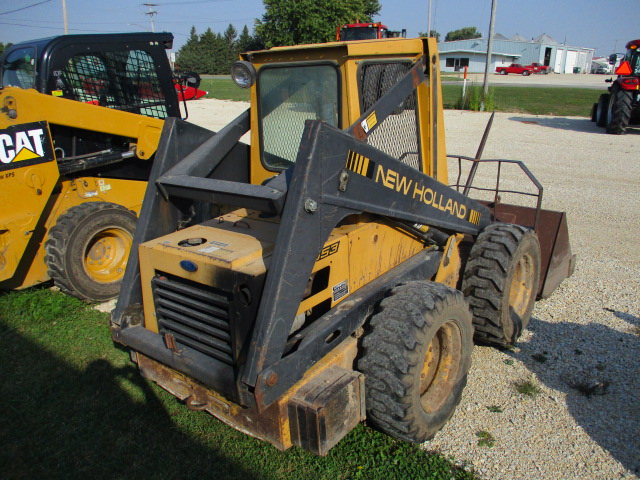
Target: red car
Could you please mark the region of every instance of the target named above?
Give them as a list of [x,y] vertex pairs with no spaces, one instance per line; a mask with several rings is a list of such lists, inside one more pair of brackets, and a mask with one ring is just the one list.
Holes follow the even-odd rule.
[[528,66],[532,68],[534,73],[546,74],[550,73],[550,67],[535,62]]
[[534,71],[533,67],[529,66],[524,66],[520,64],[512,64],[508,67],[502,66],[496,67],[496,73],[503,75],[507,75],[508,73],[521,74],[527,76],[533,73]]

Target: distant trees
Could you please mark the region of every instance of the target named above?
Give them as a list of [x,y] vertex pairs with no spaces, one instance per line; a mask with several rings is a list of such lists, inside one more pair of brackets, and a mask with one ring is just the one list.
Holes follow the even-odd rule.
[[479,38],[481,37],[481,33],[477,31],[477,27],[465,27],[460,29],[452,31],[447,33],[445,37],[445,41],[450,41],[472,39]]
[[1,56],[5,49],[6,49],[13,45],[14,44],[10,43],[5,44],[1,42],[0,43],[0,54]]
[[269,48],[274,46],[295,45],[305,43],[320,43],[334,40],[337,26],[358,21],[371,23],[373,16],[381,12],[380,0],[263,0],[265,12],[261,19],[256,19],[254,33],[250,34],[246,24],[239,36],[234,26],[230,24],[223,34],[215,33],[209,28],[200,35],[193,26],[187,41],[178,51],[176,57],[177,68],[183,71],[194,71],[201,74],[228,74],[231,66],[237,59],[240,52]]
[[434,30],[430,30],[429,34],[427,34],[423,32],[419,32],[418,35],[420,37],[434,37],[436,40],[436,42],[440,42],[440,40],[441,34]]
[[181,47],[176,56],[177,69],[184,71],[193,71],[203,74],[228,74],[231,66],[238,58],[240,52],[264,48],[263,44],[255,37],[250,35],[248,28],[244,27],[240,36],[237,35],[237,31],[233,25],[229,25],[223,34],[215,33],[209,28],[201,35],[197,34],[195,27],[191,28],[190,35],[186,43]]
[[267,47],[327,42],[335,39],[336,26],[346,23],[352,23],[358,20],[362,22],[371,22],[373,16],[380,12],[381,6],[378,0],[263,0],[265,12],[261,20],[256,20],[255,33],[263,39]]

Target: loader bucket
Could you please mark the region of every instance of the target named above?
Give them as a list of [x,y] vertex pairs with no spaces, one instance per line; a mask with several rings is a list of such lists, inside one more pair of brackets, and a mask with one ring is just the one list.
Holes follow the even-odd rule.
[[[576,256],[571,251],[569,240],[566,213],[540,209],[537,228],[535,228],[541,246],[541,267],[540,280],[537,294],[538,298],[548,298],[564,279],[572,275],[574,271]],[[534,228],[536,221],[536,208],[519,206],[500,203],[496,205],[485,202],[481,202],[490,207],[493,218],[498,221],[521,225],[527,227]]]

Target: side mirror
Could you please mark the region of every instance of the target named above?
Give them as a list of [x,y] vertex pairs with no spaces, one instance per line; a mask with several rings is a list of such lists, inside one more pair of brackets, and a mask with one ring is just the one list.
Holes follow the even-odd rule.
[[617,54],[614,53],[609,56],[609,64],[614,66],[617,61]]
[[184,86],[196,88],[196,89],[200,86],[201,80],[200,75],[195,72],[187,72],[180,74],[180,81]]

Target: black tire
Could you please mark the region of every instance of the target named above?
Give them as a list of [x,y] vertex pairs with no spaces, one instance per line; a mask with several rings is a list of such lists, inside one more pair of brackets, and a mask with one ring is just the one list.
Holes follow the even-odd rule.
[[607,108],[609,101],[609,94],[601,94],[598,100],[596,108],[595,120],[597,127],[605,127],[606,123]]
[[522,72],[523,77],[524,76],[526,76],[530,75],[530,72],[525,70],[525,71]]
[[628,127],[632,108],[632,93],[615,87],[610,96],[607,108],[606,123],[606,131],[610,134],[625,134]]
[[514,344],[528,324],[537,294],[540,271],[540,246],[535,232],[520,226],[502,223],[495,223],[488,226],[478,237],[471,250],[463,277],[462,290],[469,302],[474,317],[475,339],[480,342],[505,346]]
[[58,218],[56,225],[50,229],[48,239],[45,245],[46,254],[45,259],[48,269],[48,274],[62,291],[83,300],[92,301],[106,301],[118,295],[131,247],[137,219],[135,213],[119,205],[105,202],[88,202],[71,208]]
[[597,104],[598,103],[594,103],[591,110],[591,116],[590,118],[591,122],[596,122]]
[[507,75],[508,73],[507,71],[503,69],[503,70],[500,71],[500,74],[503,75]]
[[368,421],[382,431],[396,438],[415,443],[421,443],[433,437],[444,425],[452,415],[459,402],[467,380],[473,346],[473,333],[472,318],[468,305],[461,292],[441,284],[429,282],[412,282],[394,288],[389,296],[382,301],[378,313],[373,316],[363,339],[363,355],[358,364],[358,369],[365,374],[365,396]]

